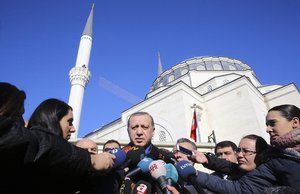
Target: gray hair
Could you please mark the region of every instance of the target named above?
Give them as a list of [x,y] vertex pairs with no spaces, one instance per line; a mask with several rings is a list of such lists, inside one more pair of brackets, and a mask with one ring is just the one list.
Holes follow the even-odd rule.
[[136,112],[132,114],[131,114],[127,122],[127,127],[128,129],[130,124],[130,120],[133,116],[148,115],[150,117],[151,121],[151,124],[154,128],[154,120],[152,116],[147,112]]
[[194,150],[197,150],[197,147],[195,143],[189,139],[187,138],[179,138],[176,142],[176,144],[182,143],[186,142],[191,144]]

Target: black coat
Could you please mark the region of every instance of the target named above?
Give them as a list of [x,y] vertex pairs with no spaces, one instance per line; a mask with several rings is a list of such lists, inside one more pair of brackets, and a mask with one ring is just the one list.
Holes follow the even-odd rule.
[[229,161],[216,157],[214,154],[210,153],[206,153],[205,155],[208,161],[208,163],[204,163],[203,165],[204,167],[209,169],[215,171],[215,172],[211,174],[219,177],[222,178],[223,178],[224,175],[228,175],[228,178],[226,179],[232,180],[236,180],[243,176],[243,175],[247,173],[247,172],[239,168],[239,166],[237,163],[233,163]]
[[300,190],[300,162],[299,158],[294,157],[290,157],[286,155],[278,155],[269,160],[257,167],[257,168],[246,174],[236,181],[231,181],[220,179],[219,177],[213,176],[203,172],[199,172],[197,179],[197,181],[201,186],[206,187],[210,190],[220,193],[232,193],[236,194],[241,193],[262,193],[266,187],[270,187],[275,185],[284,186],[289,186],[296,189]]
[[33,181],[37,179],[33,176],[37,171],[43,174],[48,178],[59,179],[64,176],[78,176],[83,177],[89,174],[91,167],[90,155],[86,150],[77,148],[65,140],[62,139],[42,131],[31,131],[24,127],[22,123],[16,122],[6,117],[0,116],[0,193],[34,193],[33,191],[41,186],[38,182],[48,186],[43,188],[43,194],[54,188],[52,184],[47,184],[42,178],[37,182]]

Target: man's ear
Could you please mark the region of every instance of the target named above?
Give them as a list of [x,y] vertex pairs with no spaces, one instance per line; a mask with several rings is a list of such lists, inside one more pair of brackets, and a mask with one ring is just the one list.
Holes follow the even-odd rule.
[[154,137],[155,133],[155,128],[153,128],[152,139]]
[[292,125],[293,129],[300,128],[300,121],[298,117],[293,117],[292,121]]

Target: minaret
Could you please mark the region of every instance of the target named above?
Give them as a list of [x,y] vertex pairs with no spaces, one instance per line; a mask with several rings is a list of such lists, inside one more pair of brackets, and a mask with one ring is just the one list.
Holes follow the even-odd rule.
[[80,120],[82,106],[84,91],[87,84],[91,76],[91,74],[88,68],[92,43],[92,36],[93,28],[92,30],[93,20],[93,14],[94,4],[93,4],[88,18],[80,41],[77,57],[76,64],[70,71],[69,74],[71,85],[69,100],[69,104],[73,109],[73,115],[74,119],[73,124],[76,130],[76,132],[72,134],[71,138],[76,139],[78,135]]
[[160,52],[158,52],[158,77],[163,71],[162,65],[160,57]]

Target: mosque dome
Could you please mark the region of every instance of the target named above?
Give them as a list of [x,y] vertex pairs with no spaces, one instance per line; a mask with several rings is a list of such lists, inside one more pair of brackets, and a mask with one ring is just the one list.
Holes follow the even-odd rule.
[[175,65],[171,68],[165,71],[158,76],[153,83],[149,92],[149,93],[159,88],[170,85],[170,83],[180,79],[185,75],[189,73],[189,71],[205,71],[210,72],[214,71],[218,72],[222,71],[224,72],[239,71],[252,70],[248,65],[238,60],[229,58],[227,57],[216,57],[206,56],[203,56],[199,57],[194,57],[181,62],[180,63]]

